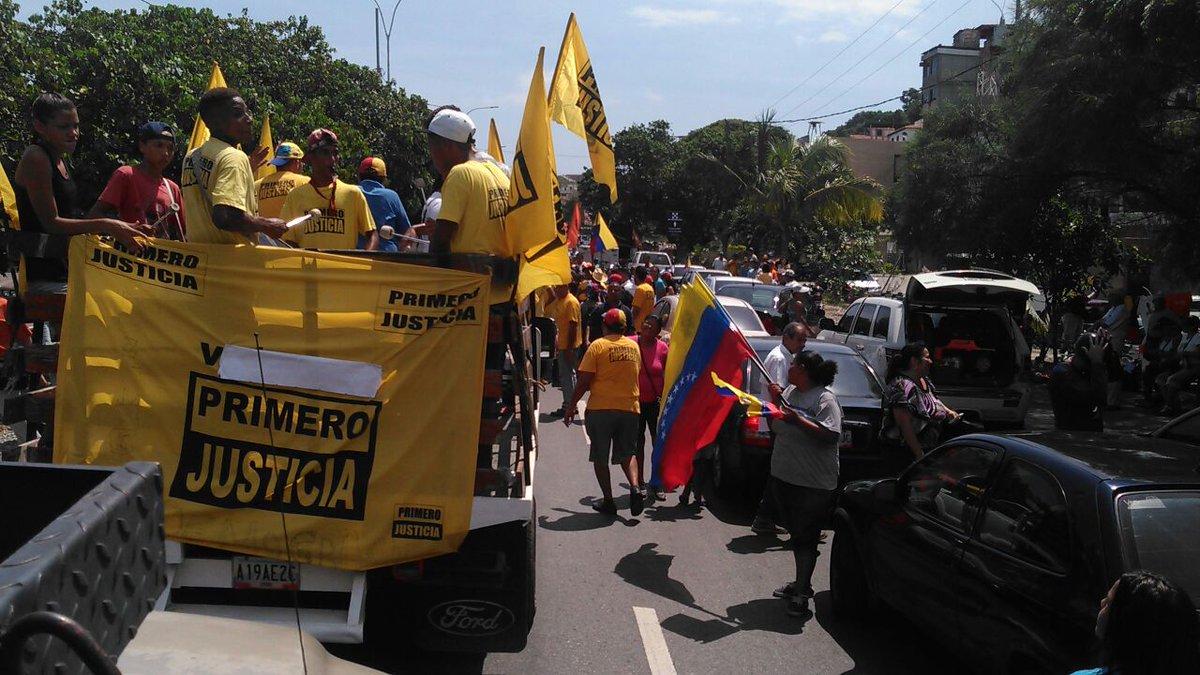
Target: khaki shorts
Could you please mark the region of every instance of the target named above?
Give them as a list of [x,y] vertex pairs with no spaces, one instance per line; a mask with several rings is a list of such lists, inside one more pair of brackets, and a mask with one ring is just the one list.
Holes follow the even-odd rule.
[[594,411],[588,410],[585,414],[585,429],[591,441],[589,462],[603,462],[610,461],[614,465],[620,464],[634,456],[639,428],[639,418],[638,413],[607,410]]

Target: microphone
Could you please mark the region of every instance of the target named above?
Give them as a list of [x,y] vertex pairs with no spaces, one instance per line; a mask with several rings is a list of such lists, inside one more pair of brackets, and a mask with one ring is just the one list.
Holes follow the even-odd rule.
[[286,223],[286,227],[290,229],[295,226],[305,223],[312,219],[321,215],[320,209],[314,208],[307,213],[291,220]]

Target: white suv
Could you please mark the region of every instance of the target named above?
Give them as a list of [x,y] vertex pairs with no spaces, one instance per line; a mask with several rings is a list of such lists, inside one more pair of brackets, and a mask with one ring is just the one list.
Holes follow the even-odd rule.
[[1002,273],[982,270],[958,270],[912,275],[903,298],[865,297],[852,302],[836,328],[821,331],[818,340],[847,344],[861,353],[883,380],[889,359],[908,342],[923,341],[929,349],[934,362],[931,378],[945,403],[962,414],[980,421],[1023,424],[1030,401],[1029,348],[1012,315],[1023,311],[1029,299],[1041,294],[1033,284]]

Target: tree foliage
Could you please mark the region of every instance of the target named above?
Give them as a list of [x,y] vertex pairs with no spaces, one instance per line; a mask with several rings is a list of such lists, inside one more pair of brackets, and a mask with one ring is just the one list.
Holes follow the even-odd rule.
[[219,16],[210,10],[156,4],[145,10],[115,11],[85,9],[79,0],[57,0],[27,22],[16,21],[16,3],[0,0],[0,57],[8,66],[0,77],[0,140],[4,157],[17,157],[29,137],[28,106],[41,91],[57,91],[75,100],[80,112],[82,137],[72,161],[86,194],[96,196],[115,167],[136,157],[135,130],[148,119],[167,121],[177,129],[177,158],[168,173],[177,172],[213,62],[219,62],[227,82],[242,92],[258,123],[269,112],[274,140],[302,141],[313,128],[327,127],[339,134],[343,176],[350,177],[363,155],[380,155],[387,161],[393,184],[408,204],[419,202],[410,184],[415,177],[430,179],[422,124],[428,110],[425,100],[382,82],[373,70],[336,58],[321,29],[302,17],[261,23],[246,16]]

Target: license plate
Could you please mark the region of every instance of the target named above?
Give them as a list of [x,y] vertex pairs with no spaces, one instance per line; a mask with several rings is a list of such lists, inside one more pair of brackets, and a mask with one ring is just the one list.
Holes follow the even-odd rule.
[[234,557],[232,561],[233,569],[233,589],[244,589],[298,590],[300,581],[299,564],[290,563],[267,559],[250,557]]
[[853,446],[853,437],[852,430],[844,428],[841,432],[839,447],[844,448],[849,448]]

